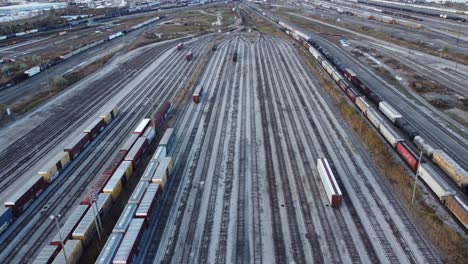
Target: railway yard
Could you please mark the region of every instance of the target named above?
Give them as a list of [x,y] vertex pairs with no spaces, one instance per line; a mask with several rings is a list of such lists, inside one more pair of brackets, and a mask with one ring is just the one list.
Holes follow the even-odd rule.
[[[292,4],[239,2],[175,6],[163,12],[156,10],[109,19],[62,34],[31,35],[0,46],[0,56],[20,58],[29,66],[35,56],[47,59],[38,72],[0,86],[0,166],[0,263],[465,263],[468,256],[468,112],[468,30],[466,14],[394,4],[378,0],[359,2],[329,1],[297,2]],[[77,72],[81,77],[57,89],[56,80]]]

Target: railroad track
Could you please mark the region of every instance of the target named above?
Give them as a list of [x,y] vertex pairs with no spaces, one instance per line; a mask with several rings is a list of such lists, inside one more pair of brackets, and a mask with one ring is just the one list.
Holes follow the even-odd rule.
[[[149,83],[142,86],[135,92],[134,96],[130,96],[121,103],[126,106],[125,111],[133,108],[136,103],[140,102],[135,113],[131,115],[127,115],[125,122],[118,123],[118,127],[126,127],[127,132],[131,130],[133,126],[135,126],[139,120],[135,116],[149,114],[149,106],[146,104],[142,104],[141,101],[145,99],[147,95],[158,95],[157,100],[160,104],[164,99],[174,95],[177,90],[169,85],[181,76],[184,79],[187,74],[190,70],[189,64],[179,63],[184,59],[182,54],[178,56],[174,56],[169,60],[169,65],[173,64],[172,67],[167,67],[164,71],[157,72],[159,69],[154,70],[152,76],[152,80],[144,80]],[[75,186],[71,192],[73,195],[67,195],[70,199],[65,201],[59,199],[55,199],[53,204],[48,207],[52,208],[60,203],[66,203],[65,207],[68,208],[74,203],[77,197],[79,197],[84,188],[81,186],[86,186],[93,179],[88,177],[88,179],[83,185],[79,184],[72,185]],[[94,159],[98,161],[93,163],[93,172],[89,175],[95,175],[102,169],[101,164],[109,160],[114,151],[111,151],[109,155],[103,157],[100,152],[92,152]],[[170,78],[163,79],[162,77],[167,75],[175,65],[174,63],[179,64],[175,70],[182,74],[175,74]],[[31,230],[35,230],[37,225],[41,224],[47,220],[48,215],[41,211],[44,217],[38,221],[34,221],[34,226],[32,226]],[[164,85],[166,91],[159,91],[151,88],[157,83]],[[119,143],[123,141],[128,134],[129,133],[120,133],[120,138]],[[28,242],[30,238],[26,235],[21,242]],[[86,164],[82,166],[83,170],[87,170],[90,166]],[[51,233],[53,229],[51,223],[47,232]],[[41,196],[41,199],[45,200],[51,197],[45,196]],[[70,192],[66,185],[62,190],[65,191]],[[7,262],[13,261],[13,258],[6,258]],[[107,136],[114,140],[114,134]],[[51,187],[53,189],[59,186],[56,184]],[[44,239],[48,236],[47,235],[41,234]],[[117,128],[116,133],[123,131]],[[17,249],[19,249],[18,243],[15,243]],[[36,243],[38,248],[42,243]],[[53,211],[49,209],[48,213]],[[118,146],[118,144],[114,144],[113,145]]]

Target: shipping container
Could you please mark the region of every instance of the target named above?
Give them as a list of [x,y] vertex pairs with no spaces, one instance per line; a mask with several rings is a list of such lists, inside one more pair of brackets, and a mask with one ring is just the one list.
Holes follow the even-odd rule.
[[26,183],[20,186],[18,190],[10,197],[8,197],[6,203],[5,201],[5,206],[11,208],[12,214],[17,217],[21,215],[34,201],[44,190],[47,186],[46,182],[44,181],[43,177],[37,175],[33,175]]
[[464,201],[463,199],[457,196],[451,196],[447,197],[446,202],[447,206],[449,209],[455,216],[459,221],[465,228],[465,230],[468,230],[468,206]]
[[330,167],[326,158],[321,158],[317,160],[317,169],[326,193],[327,199],[332,207],[339,207],[342,201],[342,194],[340,189],[337,183],[334,175]]
[[144,195],[149,184],[149,182],[147,181],[139,181],[132,194],[130,198],[129,199],[128,204],[139,204],[143,196]]
[[332,76],[335,81],[338,82],[342,79],[338,72],[337,71],[333,71]]
[[202,97],[203,93],[203,87],[202,85],[198,85],[194,90],[194,92],[192,98],[193,102],[198,103],[200,102],[200,98]]
[[135,217],[139,218],[143,218],[147,220],[149,223],[149,221],[159,199],[162,194],[162,188],[160,188],[159,184],[157,184],[151,183],[147,188],[145,194],[141,200],[140,204],[139,204],[135,214]]
[[41,249],[38,255],[33,262],[33,264],[51,264],[56,257],[57,255],[60,251],[60,247],[57,245],[47,245]]
[[167,152],[166,147],[162,146],[158,146],[158,147],[152,157],[152,161],[153,160],[160,162],[160,159],[167,156]]
[[367,112],[367,117],[372,124],[373,124],[378,130],[380,125],[383,121],[383,120],[379,113],[373,108],[368,108],[366,114]]
[[124,234],[125,233],[133,218],[137,209],[138,205],[134,204],[127,204],[124,209],[117,222],[115,226],[114,225],[113,233],[120,233]]
[[464,169],[442,150],[434,150],[432,157],[433,162],[436,164],[451,177],[454,182],[463,190],[465,191],[466,188],[468,188],[468,173]]
[[132,147],[135,143],[139,137],[139,135],[137,134],[131,134],[130,136],[123,145],[120,149],[121,150],[128,152]]
[[107,264],[112,263],[114,257],[121,242],[123,238],[123,234],[119,233],[111,233],[95,263],[96,264]]
[[379,127],[379,130],[382,136],[391,144],[393,148],[395,148],[397,143],[403,141],[403,138],[389,125],[385,123],[381,123]]
[[187,61],[191,61],[193,58],[193,54],[191,51],[186,54],[186,59]]
[[66,260],[63,251],[63,249],[58,253],[55,259],[52,263],[55,264],[74,264],[78,263],[83,253],[83,246],[81,241],[79,240],[68,240],[66,244],[64,246],[67,258]]
[[[62,242],[64,243],[69,239],[70,239],[73,231],[77,226],[83,217],[86,213],[89,207],[88,205],[78,205],[73,211],[61,228],[60,233],[62,237]],[[50,243],[52,245],[61,245],[60,237],[58,231],[57,233]]]
[[151,119],[147,118],[146,118],[142,120],[136,128],[133,133],[136,134],[138,134],[140,136],[144,133],[149,126],[151,126]]
[[97,137],[97,136],[104,128],[106,124],[102,118],[99,118],[89,125],[87,129],[84,130],[84,133],[89,134],[91,140]]
[[67,145],[64,149],[64,151],[69,153],[70,159],[74,159],[86,148],[89,143],[91,139],[89,135],[90,134],[84,133],[78,135],[78,137],[74,138],[71,142],[71,143]]
[[416,171],[417,170],[418,162],[417,157],[409,148],[404,142],[398,142],[396,146],[397,153],[401,156],[410,167],[413,171]]
[[173,148],[172,147],[175,140],[175,133],[174,128],[167,128],[164,134],[159,143],[159,146],[163,146],[166,148],[166,152],[165,155],[166,155],[171,152],[169,151]]
[[100,118],[102,118],[106,125],[107,125],[111,122],[112,118],[111,112],[108,113],[104,115],[101,115]]
[[164,187],[172,169],[172,158],[170,157],[164,157],[160,159],[160,163],[157,168],[155,172],[153,177],[152,182],[160,184],[162,189],[164,189]]
[[118,250],[113,260],[113,264],[119,264],[123,263],[125,264],[133,262],[134,258],[138,252],[143,234],[145,229],[145,219],[132,219],[132,220],[124,237],[123,238]]
[[140,181],[145,181],[149,182],[151,181],[154,174],[158,165],[159,165],[159,161],[154,160],[152,159],[147,166],[143,174],[140,179]]
[[399,112],[394,109],[391,105],[384,101],[381,101],[379,104],[379,110],[389,119],[394,123],[395,123],[396,119],[401,118],[402,116]]
[[447,197],[456,194],[451,188],[440,176],[428,163],[421,163],[418,170],[418,175],[429,187],[437,196],[441,201],[445,201]]
[[140,160],[142,155],[145,150],[147,145],[147,141],[146,138],[139,138],[135,143],[126,156],[124,160],[128,161],[132,161],[133,168],[134,167],[136,167]]
[[146,129],[145,134],[144,132],[143,137],[147,139],[148,145],[150,145],[155,137],[155,131],[153,127],[148,127],[150,128]]
[[121,150],[116,153],[113,158],[109,163],[105,170],[104,170],[103,174],[111,176],[116,170],[118,168],[125,157],[127,152],[123,150]]
[[1,207],[0,210],[0,235],[10,226],[13,221],[13,215],[11,209],[12,208],[5,207]]
[[366,115],[366,112],[370,105],[364,97],[360,96],[358,97],[356,97],[355,103],[358,108]]

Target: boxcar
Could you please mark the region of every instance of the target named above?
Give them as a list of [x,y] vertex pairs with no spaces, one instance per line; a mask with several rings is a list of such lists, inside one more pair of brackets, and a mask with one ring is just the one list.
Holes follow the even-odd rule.
[[42,176],[37,175],[33,175],[30,180],[29,180],[24,184],[5,202],[5,206],[11,208],[12,214],[17,217],[23,213],[33,202],[44,190],[47,186]]

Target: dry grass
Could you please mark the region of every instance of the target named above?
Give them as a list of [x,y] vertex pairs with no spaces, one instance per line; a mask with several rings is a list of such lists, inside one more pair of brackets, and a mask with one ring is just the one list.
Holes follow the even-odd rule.
[[402,165],[401,161],[396,159],[387,145],[367,123],[361,124],[361,114],[358,110],[350,106],[341,90],[332,83],[328,76],[314,60],[301,48],[303,54],[309,67],[319,80],[321,85],[330,96],[349,126],[353,129],[355,133],[365,145],[370,157],[372,158],[379,171],[388,181],[393,190],[401,200],[406,210],[413,219],[420,227],[424,232],[426,236],[443,255],[444,260],[448,263],[464,263],[468,257],[468,249],[467,251],[468,240],[461,235],[450,226],[441,220],[435,210],[427,204],[421,192],[417,190],[415,204],[411,204],[412,190],[413,179],[408,174],[408,170]]

